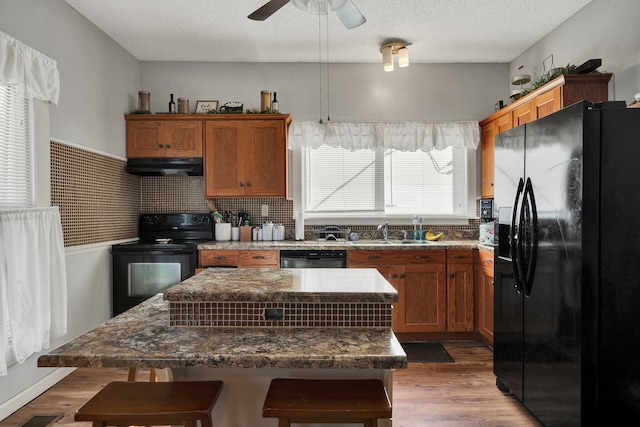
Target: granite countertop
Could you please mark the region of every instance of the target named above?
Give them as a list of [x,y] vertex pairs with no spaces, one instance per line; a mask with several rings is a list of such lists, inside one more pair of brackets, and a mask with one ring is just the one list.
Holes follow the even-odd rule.
[[479,247],[479,240],[444,240],[429,242],[413,243],[413,241],[405,241],[404,245],[402,241],[394,240],[389,240],[390,243],[382,243],[378,240],[372,241],[363,240],[353,241],[318,241],[312,240],[296,241],[287,240],[283,241],[249,241],[245,242],[237,241],[229,241],[225,242],[211,241],[198,244],[197,248],[200,250],[266,250],[270,249],[279,250],[313,249],[322,250],[430,250],[457,249],[475,249]]
[[104,367],[175,368],[263,368],[400,369],[408,367],[406,355],[391,329],[357,328],[296,328],[286,329],[250,328],[227,329],[205,328],[184,328],[170,327],[168,320],[168,303],[158,294],[139,305],[40,357],[38,361],[38,367]]
[[359,269],[316,269],[312,268],[288,269],[261,268],[255,269],[239,269],[209,268],[201,273],[191,277],[164,292],[164,299],[168,301],[236,301],[311,302],[315,303],[330,302],[393,302],[398,300],[398,293],[375,268]]

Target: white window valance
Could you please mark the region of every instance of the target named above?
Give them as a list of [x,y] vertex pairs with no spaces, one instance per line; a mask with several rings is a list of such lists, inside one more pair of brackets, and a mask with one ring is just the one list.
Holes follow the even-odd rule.
[[479,123],[474,121],[446,122],[338,122],[320,123],[316,121],[299,121],[293,120],[289,129],[289,148],[293,149],[307,147],[316,149],[323,145],[348,149],[352,151],[360,149],[394,149],[402,151],[430,151],[434,149],[440,150],[449,147],[477,149],[480,141],[480,132]]
[[57,105],[59,97],[60,85],[60,79],[56,61],[10,36],[0,31],[0,86],[17,86],[20,90],[24,89],[26,97],[51,102]]

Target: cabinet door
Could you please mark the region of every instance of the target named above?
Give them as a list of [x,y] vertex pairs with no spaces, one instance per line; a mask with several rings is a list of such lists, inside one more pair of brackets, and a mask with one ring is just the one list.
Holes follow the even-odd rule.
[[142,157],[164,157],[165,150],[162,133],[162,126],[163,122],[159,121],[127,121],[126,127],[127,158]]
[[285,196],[286,180],[286,141],[284,137],[284,124],[279,121],[264,121],[256,120],[246,122],[244,151],[243,156],[245,163],[245,195],[252,196]]
[[496,125],[495,120],[482,126],[481,143],[481,194],[483,198],[494,198],[494,157],[495,145]]
[[243,152],[244,128],[243,121],[207,121],[205,127],[205,156],[204,160],[205,174],[205,197],[241,196],[245,195],[245,187],[244,170],[246,153]]
[[477,305],[478,309],[478,330],[483,337],[489,344],[493,345],[494,327],[494,262],[492,253],[479,251],[479,272],[478,276],[479,288],[478,296],[480,300]]
[[467,331],[472,331],[474,326],[473,318],[474,314],[474,300],[473,296],[474,290],[473,267],[473,263],[449,263],[447,266],[448,270],[447,287],[447,303],[448,321],[447,330],[452,332]]
[[446,283],[445,276],[446,264],[425,264],[423,265],[405,265],[402,279],[404,280],[403,286],[404,302],[404,332],[441,332],[446,330]]
[[513,123],[514,127],[522,125],[530,122],[536,119],[534,106],[532,102],[529,102],[517,108],[513,112]]
[[552,90],[539,95],[534,98],[533,102],[533,106],[535,110],[535,114],[536,120],[550,114],[561,109],[561,88],[557,87]]
[[201,121],[179,121],[173,122],[167,121],[163,123],[163,131],[164,145],[166,149],[165,156],[170,157],[202,157],[203,149],[203,125]]
[[382,265],[376,267],[377,269],[398,292],[398,301],[393,303],[393,314],[392,327],[394,332],[406,332],[405,317],[405,301],[404,278],[404,269],[402,266]]

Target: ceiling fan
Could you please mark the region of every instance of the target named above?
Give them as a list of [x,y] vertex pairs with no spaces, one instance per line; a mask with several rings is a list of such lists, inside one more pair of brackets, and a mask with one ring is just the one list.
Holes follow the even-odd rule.
[[353,3],[351,0],[270,0],[248,16],[249,19],[262,21],[268,18],[286,4],[291,2],[298,8],[305,11],[309,10],[313,13],[318,13],[322,14],[327,13],[327,4],[330,6],[331,10],[335,11],[338,16],[347,29],[355,28],[365,23],[366,19]]

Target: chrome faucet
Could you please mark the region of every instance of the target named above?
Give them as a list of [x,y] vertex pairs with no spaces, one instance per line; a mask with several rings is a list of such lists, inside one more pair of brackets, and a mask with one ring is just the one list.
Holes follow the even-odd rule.
[[386,222],[383,224],[378,225],[377,229],[378,231],[382,231],[383,236],[383,240],[385,240],[385,242],[388,238],[388,228],[389,224],[390,223]]

